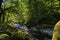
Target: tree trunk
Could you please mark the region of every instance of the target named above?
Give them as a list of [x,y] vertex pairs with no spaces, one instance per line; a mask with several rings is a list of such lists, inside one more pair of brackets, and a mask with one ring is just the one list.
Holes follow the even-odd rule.
[[3,24],[5,20],[5,12],[3,10],[2,14],[3,12],[2,20]]
[[0,0],[0,23],[3,23],[4,21],[4,9],[3,11],[1,7],[3,0]]

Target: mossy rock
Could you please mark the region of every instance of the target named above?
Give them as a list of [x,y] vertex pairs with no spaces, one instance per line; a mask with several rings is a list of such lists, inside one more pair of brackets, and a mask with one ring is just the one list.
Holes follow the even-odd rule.
[[55,26],[54,29],[53,33],[52,40],[58,40],[59,37],[60,39],[60,21],[58,21]]

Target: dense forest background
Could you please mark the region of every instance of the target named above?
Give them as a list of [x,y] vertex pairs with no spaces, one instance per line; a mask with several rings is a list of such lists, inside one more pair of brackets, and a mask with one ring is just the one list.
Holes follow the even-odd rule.
[[[3,24],[6,25],[8,23],[12,22],[13,21],[16,23],[20,23],[24,24],[28,27],[32,27],[30,26],[34,27],[45,28],[54,28],[54,26],[56,23],[56,22],[60,20],[60,0],[0,0],[0,25],[4,25]],[[4,23],[5,23],[5,24],[4,24]]]
[[48,24],[54,25],[60,18],[59,14],[60,16],[60,4],[59,6],[60,2],[59,0],[1,0],[0,3],[0,23],[9,22],[13,21],[19,23],[17,22],[22,23],[34,26],[35,25]]

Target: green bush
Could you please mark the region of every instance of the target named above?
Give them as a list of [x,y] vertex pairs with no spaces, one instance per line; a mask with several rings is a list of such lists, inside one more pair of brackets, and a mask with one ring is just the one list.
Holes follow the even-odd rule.
[[1,34],[0,36],[0,40],[9,40],[9,35],[5,34]]
[[[31,40],[32,38],[32,36],[28,34],[27,33],[26,35],[24,30],[16,30],[12,27],[9,25],[7,25],[3,24],[0,29],[0,31],[2,31],[4,32],[0,32],[1,35],[0,36],[2,39],[0,40]],[[1,30],[1,29],[2,29],[3,30]],[[8,35],[8,36],[7,37],[7,35]]]
[[16,39],[21,40],[31,40],[32,38],[29,34],[25,34],[25,33],[21,31],[16,31],[18,32],[14,33],[11,39],[12,40],[18,40]]

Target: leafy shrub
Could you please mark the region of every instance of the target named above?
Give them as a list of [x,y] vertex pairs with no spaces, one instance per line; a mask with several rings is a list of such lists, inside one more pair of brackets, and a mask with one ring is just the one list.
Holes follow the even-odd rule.
[[18,32],[14,33],[11,39],[12,40],[18,40],[16,39],[21,40],[31,40],[32,37],[28,34],[25,34],[25,33],[21,31],[16,31]]
[[0,36],[0,40],[9,40],[9,36],[6,34],[1,34]]
[[[3,31],[3,32],[0,32],[1,35],[0,35],[0,37],[2,37],[2,40],[31,40],[32,38],[31,35],[28,34],[25,34],[25,31],[24,30],[16,30],[12,27],[10,25],[3,24],[1,25],[0,31]],[[7,36],[7,35],[9,35]],[[2,36],[3,35],[3,36]],[[4,37],[4,38],[3,38]]]

